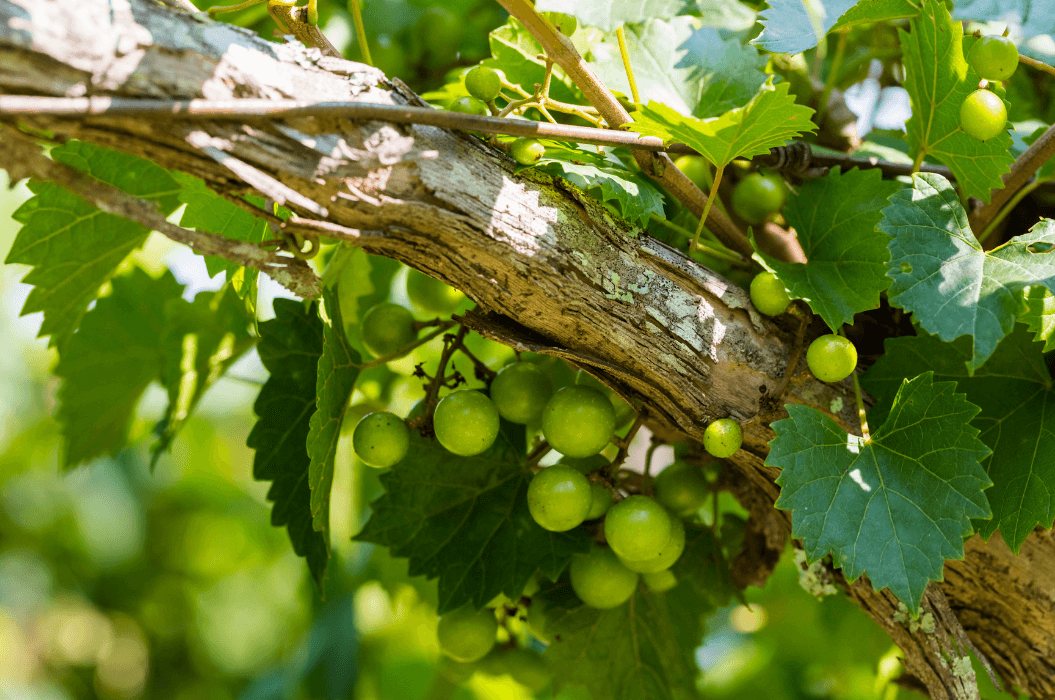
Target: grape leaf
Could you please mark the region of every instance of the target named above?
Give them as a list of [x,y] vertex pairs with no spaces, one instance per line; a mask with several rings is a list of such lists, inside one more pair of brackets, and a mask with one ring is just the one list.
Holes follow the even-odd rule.
[[324,345],[323,324],[317,313],[317,304],[308,304],[288,299],[275,299],[274,304],[275,319],[258,324],[260,338],[258,349],[261,361],[271,374],[253,405],[258,418],[247,439],[247,446],[255,450],[253,472],[254,478],[273,482],[266,497],[274,503],[271,520],[273,526],[286,526],[296,554],[306,558],[309,569],[319,589],[323,589],[329,555],[329,543],[326,534],[314,530],[311,506],[311,491],[308,477],[311,460],[306,447],[311,416],[316,410],[317,371]]
[[559,144],[547,144],[545,156],[532,166],[553,174],[563,176],[577,186],[594,194],[601,202],[615,201],[623,217],[643,228],[652,213],[664,217],[663,196],[651,183],[629,171],[617,157],[611,154],[600,155],[596,153],[571,149]]
[[787,263],[759,251],[754,256],[778,276],[793,297],[806,300],[814,312],[821,316],[833,331],[852,321],[855,313],[879,307],[879,293],[889,287],[890,279],[886,276],[889,236],[875,229],[889,197],[901,187],[896,181],[884,180],[878,170],[852,170],[842,175],[836,167],[827,177],[807,180],[790,199],[783,213],[789,224],[794,229],[806,255],[807,263]]
[[1055,349],[1055,296],[1043,286],[1035,286],[1026,288],[1024,298],[1028,310],[1018,319],[1027,324],[1030,331],[1034,333],[1036,340],[1044,342],[1043,352],[1047,353]]
[[584,526],[562,533],[548,532],[537,525],[529,513],[525,494],[532,473],[523,466],[523,457],[503,430],[492,449],[473,457],[459,457],[412,431],[408,456],[380,477],[385,492],[371,504],[373,515],[354,540],[391,547],[392,556],[409,558],[409,574],[438,578],[439,610],[441,614],[470,602],[479,609],[501,592],[513,598],[521,594],[529,578],[538,571],[554,580],[566,566],[573,553],[587,551],[592,537]]
[[[184,186],[178,197],[186,206],[180,221],[181,226],[218,234],[235,240],[258,243],[271,237],[267,222],[219,196],[205,185],[204,180],[179,172],[174,172],[173,177]],[[213,276],[222,271],[226,273],[227,279],[239,297],[244,300],[251,315],[255,316],[259,271],[254,268],[247,268],[217,256],[205,256],[205,262],[209,275]],[[251,203],[263,209],[265,203],[261,198],[251,197]]]
[[306,446],[310,459],[308,478],[311,491],[310,503],[314,530],[329,533],[329,503],[337,448],[345,413],[359,373],[360,355],[352,348],[345,335],[339,300],[339,289],[325,288],[323,296],[325,315],[323,329],[323,346],[318,365],[316,392],[316,411],[311,415]]
[[1037,284],[1055,290],[1055,255],[1048,254],[1055,249],[1055,221],[1043,220],[1029,231],[988,252],[984,251],[970,230],[966,214],[952,186],[941,175],[926,173],[913,175],[913,188],[901,190],[892,197],[878,228],[891,235],[888,275],[894,279],[889,292],[890,303],[913,313],[915,319],[928,332],[948,342],[965,334],[974,337],[973,354],[966,365],[971,373],[985,362],[1001,339],[1011,332],[1016,317],[1027,310],[1023,289]]
[[113,454],[125,446],[134,411],[144,391],[161,373],[165,363],[161,341],[166,325],[165,307],[168,302],[180,301],[183,288],[167,270],[158,280],[138,268],[133,268],[128,274],[112,278],[112,293],[98,300],[93,308],[84,315],[79,331],[71,337],[61,354],[54,373],[64,381],[58,391],[57,417],[62,426],[64,445],[63,464],[70,467],[105,454]]
[[164,360],[161,381],[168,391],[169,403],[163,418],[157,427],[158,441],[152,448],[152,467],[168,448],[204,394],[256,341],[249,333],[250,318],[234,290],[229,285],[216,292],[199,292],[191,304],[178,296],[167,301],[164,307],[164,328],[161,335],[164,352]]
[[1024,36],[1035,36],[1045,34],[1055,34],[1055,4],[1050,0],[959,0],[955,3],[954,14],[958,20],[999,21],[1008,22],[1013,26],[1019,26],[1018,33]]
[[993,452],[982,464],[994,485],[986,494],[993,510],[992,519],[977,523],[980,534],[988,539],[997,529],[1015,554],[1036,525],[1051,529],[1055,516],[1055,422],[1055,392],[1039,346],[1021,325],[1002,341],[990,360],[970,378],[963,363],[971,357],[971,346],[967,339],[946,343],[931,335],[888,339],[885,344],[886,352],[862,378],[862,384],[876,397],[877,407],[890,404],[903,378],[930,371],[938,379],[957,382],[957,390],[964,393],[968,401],[983,408],[971,423],[981,431],[979,437]]
[[754,9],[738,0],[695,0],[700,14],[699,23],[701,27],[712,27],[729,32],[746,32],[754,27],[756,20],[756,13]]
[[656,136],[669,143],[679,141],[688,144],[715,165],[722,168],[736,158],[767,154],[770,148],[786,144],[789,140],[803,133],[816,131],[816,126],[809,120],[814,110],[796,104],[786,82],[775,86],[768,81],[756,96],[744,107],[727,112],[720,117],[704,120],[681,115],[671,108],[653,101],[635,113],[634,129],[642,134]]
[[935,383],[930,372],[901,384],[887,419],[868,441],[845,432],[830,418],[809,406],[786,405],[790,417],[771,425],[776,434],[765,464],[783,469],[777,480],[782,492],[775,506],[792,512],[792,535],[802,539],[810,562],[832,553],[835,564],[843,568],[849,581],[867,573],[875,590],[887,588],[912,610],[918,610],[923,591],[929,580],[942,580],[943,560],[964,558],[963,538],[973,532],[970,518],[988,518],[992,514],[983,490],[992,484],[979,463],[990,451],[978,438],[978,429],[969,424],[980,410],[956,392],[954,382]]
[[1008,171],[1013,158],[1010,152],[1013,141],[1006,131],[984,143],[970,136],[960,128],[960,108],[965,98],[976,89],[979,79],[966,63],[962,51],[963,31],[959,22],[953,22],[942,0],[924,0],[923,13],[911,22],[911,33],[899,29],[906,75],[904,86],[908,90],[912,107],[912,115],[906,124],[911,149],[920,158],[930,156],[950,167],[964,193],[989,203],[992,189],[1002,189],[1001,175]]
[[[44,312],[39,337],[50,335],[49,345],[62,351],[79,325],[88,305],[129,253],[142,245],[150,231],[140,225],[101,211],[77,196],[52,183],[30,182],[34,195],[11,216],[22,225],[5,262],[33,265],[22,281],[33,286],[22,310],[22,315]],[[71,166],[105,183],[113,185],[131,194],[157,203],[166,216],[177,208],[179,185],[163,168],[144,159],[82,142],[72,141],[50,150],[50,157]]]
[[[625,34],[628,52],[642,103],[657,101],[682,114],[703,118],[713,117],[747,104],[766,80],[763,70],[767,61],[754,47],[744,46],[734,38],[723,42],[719,30],[709,27],[695,29],[695,18],[682,16],[668,21],[655,20],[644,25],[627,28]],[[617,41],[613,39],[593,46],[591,64],[604,84],[629,96],[631,92]]]
[[536,0],[535,7],[537,12],[552,11],[573,15],[582,24],[599,28],[607,32],[613,32],[624,24],[638,24],[657,19],[669,19],[680,13],[686,4],[686,0],[639,0],[629,3],[624,0],[578,0],[572,3],[565,0]]
[[752,43],[774,53],[798,54],[816,46],[821,38],[831,31],[843,29],[862,24],[916,16],[920,8],[909,0],[819,0],[808,2],[801,0],[770,0],[768,9],[761,11],[763,31]]

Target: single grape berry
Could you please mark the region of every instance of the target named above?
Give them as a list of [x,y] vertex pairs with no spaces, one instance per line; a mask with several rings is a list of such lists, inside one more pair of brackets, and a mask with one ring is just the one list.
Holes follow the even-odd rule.
[[761,224],[772,214],[783,208],[787,197],[787,188],[782,178],[774,174],[751,173],[739,182],[733,190],[732,199],[732,206],[735,212],[743,219],[750,224]]
[[606,514],[613,504],[611,491],[601,483],[593,483],[591,486],[591,502],[590,509],[585,519],[588,520],[595,520]]
[[449,111],[486,116],[490,114],[486,104],[477,98],[472,96],[463,96],[452,101],[449,107]]
[[825,382],[838,382],[849,376],[855,368],[857,363],[857,352],[853,343],[844,337],[832,334],[819,337],[813,341],[807,351],[807,363],[814,376]]
[[1006,127],[1007,119],[1006,107],[1002,99],[991,91],[984,89],[980,89],[971,93],[962,103],[960,111],[960,126],[969,135],[977,139],[984,141],[1003,133]]
[[750,296],[752,303],[759,312],[768,316],[775,316],[783,314],[792,301],[783,284],[773,272],[761,272],[752,279],[750,286]]
[[538,140],[524,137],[514,140],[510,146],[512,158],[522,165],[530,165],[534,164],[544,157],[546,150],[544,146]]
[[626,426],[636,417],[636,410],[619,395],[604,384],[590,373],[580,369],[575,374],[575,384],[588,386],[597,389],[607,396],[611,402],[616,415],[616,429]]
[[659,572],[642,574],[642,579],[648,589],[653,592],[660,593],[665,592],[673,588],[677,585],[677,580],[673,573],[668,569]]
[[696,156],[684,155],[675,160],[675,166],[703,191],[707,191],[711,188],[710,166],[707,160],[701,156]]
[[570,565],[570,576],[572,587],[578,597],[590,607],[605,609],[617,607],[628,600],[634,593],[639,578],[638,574],[630,571],[622,564],[612,550],[595,544],[587,555],[575,554]]
[[510,649],[506,649],[484,660],[482,671],[493,676],[509,675],[518,683],[537,693],[547,686],[552,679],[552,672],[547,664],[548,659],[529,649],[515,647]]
[[501,80],[497,72],[490,68],[482,65],[470,70],[465,77],[465,86],[471,96],[485,103],[493,101],[501,92]]
[[519,362],[502,367],[493,381],[490,390],[491,397],[502,417],[514,423],[525,424],[538,421],[547,402],[553,394],[552,382],[544,371],[535,364],[528,362]]
[[386,411],[377,411],[364,416],[357,424],[353,434],[353,449],[362,461],[370,466],[378,468],[388,468],[401,461],[409,449],[409,432],[405,422],[395,415]]
[[577,20],[574,16],[563,13],[555,12],[542,12],[542,16],[549,20],[561,33],[567,36],[571,36],[577,28]]
[[667,545],[672,535],[675,519],[657,502],[648,496],[633,495],[612,506],[605,518],[604,533],[610,547],[621,559],[637,561],[653,559],[659,555]]
[[638,573],[655,573],[670,568],[683,553],[685,545],[685,528],[683,522],[677,518],[673,518],[671,535],[667,543],[654,558],[642,560],[631,560],[620,557],[620,561],[629,569]]
[[553,465],[537,473],[532,479],[528,487],[527,498],[530,513],[537,524],[549,531],[562,532],[572,529],[584,521],[590,510],[592,502],[591,484],[582,473],[570,467],[559,465]]
[[742,443],[742,431],[740,425],[734,420],[725,418],[713,421],[706,429],[704,435],[704,446],[707,452],[716,458],[728,458],[738,451]]
[[599,453],[609,442],[615,428],[615,414],[609,399],[601,392],[586,386],[572,385],[563,388],[552,396],[543,409],[541,425],[543,435],[552,447],[563,455],[571,457],[587,457]]
[[414,319],[410,311],[400,305],[389,302],[382,302],[373,306],[364,314],[361,324],[361,340],[366,349],[375,357],[388,355],[414,342],[417,338],[417,333],[414,328]]
[[428,314],[434,314],[438,316],[448,316],[453,313],[466,297],[462,292],[414,269],[409,269],[406,280],[406,289],[409,300],[419,311]]
[[680,461],[676,461],[661,472],[655,479],[653,487],[656,500],[662,505],[679,517],[688,517],[697,511],[703,504],[709,492],[708,483],[699,467]]
[[452,659],[462,662],[474,662],[483,658],[494,647],[498,626],[493,610],[487,608],[477,611],[468,605],[440,616],[438,624],[437,635],[441,651]]
[[433,419],[433,425],[437,439],[448,451],[461,456],[470,456],[482,453],[492,446],[497,436],[500,423],[499,413],[493,402],[486,396],[478,391],[468,390],[462,390],[451,393],[439,401],[436,407]]
[[973,45],[968,54],[968,61],[980,78],[992,81],[1006,81],[1017,69],[1019,61],[1019,53],[1015,43],[1005,36],[994,35],[981,37]]

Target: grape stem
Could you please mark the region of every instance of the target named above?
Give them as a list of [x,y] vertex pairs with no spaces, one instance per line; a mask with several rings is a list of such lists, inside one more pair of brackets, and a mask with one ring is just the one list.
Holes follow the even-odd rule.
[[618,446],[617,454],[608,468],[609,475],[613,477],[620,468],[627,458],[630,445],[633,441],[644,422],[644,415],[640,412],[638,412],[634,421],[627,433],[625,437],[621,438],[614,434],[611,442]]
[[360,48],[363,62],[370,66],[374,66],[369,49],[368,42],[360,6],[360,0],[350,0],[349,5],[352,15],[357,38]]
[[718,196],[718,191],[724,172],[724,165],[717,166],[712,186],[702,213],[699,220],[699,224],[689,247],[689,252],[691,253],[697,250],[699,239],[702,233],[709,213],[712,207],[714,201]]
[[440,388],[444,385],[446,367],[455,351],[462,342],[468,331],[467,326],[461,325],[456,334],[444,336],[444,348],[441,354],[435,375],[430,381],[426,389],[425,424],[431,426]]
[[651,475],[651,469],[653,457],[655,452],[663,443],[655,438],[654,434],[650,439],[650,445],[646,453],[644,460],[644,469],[642,481],[642,492],[646,495],[653,496],[653,483],[654,479]]
[[1033,177],[1037,170],[1055,155],[1055,126],[1051,126],[1014,161],[1009,172],[1002,176],[1003,188],[992,191],[991,201],[970,215],[970,224],[973,231],[985,231],[991,221],[998,216],[1005,204],[1015,196],[1029,181]]
[[639,94],[636,81],[630,60],[629,54],[625,37],[624,26],[620,25],[616,31],[618,42],[623,63],[628,80],[633,100],[635,104],[640,104],[641,100]]
[[489,385],[493,381],[498,373],[490,369],[484,362],[479,359],[462,343],[457,348],[460,352],[473,362],[477,378]]
[[841,31],[839,35],[827,78],[824,84],[817,110],[817,124],[822,124],[827,112],[828,102],[839,75],[846,50],[847,42],[847,31]]
[[1053,75],[1055,75],[1055,67],[1029,57],[1019,54],[1019,61],[1024,64],[1031,67]]
[[536,446],[528,456],[526,462],[527,466],[536,472],[540,470],[538,466],[539,462],[551,451],[551,447],[547,441],[543,440],[540,444]]

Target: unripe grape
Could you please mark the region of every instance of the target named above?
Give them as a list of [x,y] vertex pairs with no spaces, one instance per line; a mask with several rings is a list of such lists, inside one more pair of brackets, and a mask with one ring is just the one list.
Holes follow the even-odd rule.
[[534,520],[544,529],[556,532],[563,532],[571,529],[583,522],[590,510],[592,499],[590,483],[582,473],[570,467],[559,465],[553,465],[537,473],[532,479],[529,485],[527,495],[529,510]]
[[669,510],[680,517],[689,517],[702,506],[709,492],[709,486],[701,470],[697,467],[678,460],[665,469],[654,480],[654,494],[657,501]]
[[500,424],[499,414],[493,402],[486,396],[478,391],[462,390],[451,393],[439,401],[434,412],[433,423],[437,439],[448,451],[461,456],[470,456],[482,453],[492,446],[497,436]]
[[1017,68],[1019,61],[1019,52],[1013,41],[1006,37],[995,35],[982,37],[975,41],[968,54],[968,61],[981,78],[992,81],[1005,81],[1010,78]]
[[434,314],[438,316],[448,316],[453,313],[466,297],[462,292],[414,269],[409,269],[406,280],[406,289],[409,300],[421,312]]
[[586,457],[597,454],[608,444],[615,428],[615,414],[610,401],[603,393],[585,386],[571,385],[563,388],[554,394],[543,410],[541,425],[543,434],[551,446],[563,455],[571,457]]
[[544,371],[535,364],[528,362],[518,362],[503,367],[492,382],[490,390],[491,396],[501,416],[512,423],[525,424],[534,422],[539,419],[547,402],[553,394],[552,382]]
[[709,190],[711,185],[709,162],[705,158],[698,156],[682,155],[675,160],[676,167],[680,170],[698,187],[705,192]]
[[985,141],[997,136],[1005,131],[1007,120],[1006,106],[1001,98],[989,90],[980,89],[971,93],[962,103],[960,111],[960,126],[969,135],[979,140]]
[[449,107],[449,111],[453,111],[461,113],[472,114],[483,116],[487,116],[489,112],[486,104],[475,97],[469,96],[463,96],[452,101]]
[[642,575],[642,579],[649,590],[653,592],[660,593],[665,592],[673,588],[677,585],[677,580],[673,573],[668,569],[653,573],[647,573]]
[[545,156],[546,150],[545,146],[536,139],[523,137],[515,140],[510,147],[510,151],[513,158],[521,165],[531,165],[539,161]]
[[620,561],[629,569],[638,573],[655,573],[670,568],[683,553],[685,545],[685,528],[683,522],[677,518],[672,518],[672,524],[671,535],[666,545],[662,548],[657,556],[646,560],[630,560],[620,557]]
[[734,210],[742,219],[751,224],[761,224],[772,214],[783,208],[787,198],[787,188],[782,178],[774,174],[765,175],[760,173],[751,173],[739,182],[733,190],[731,203]]
[[606,516],[604,524],[604,533],[610,547],[622,559],[638,561],[652,559],[659,556],[670,540],[674,526],[675,519],[654,499],[641,495],[633,495],[612,506]]
[[727,418],[714,421],[706,428],[704,435],[704,446],[707,452],[716,458],[728,458],[737,452],[742,444],[742,429],[736,421]]
[[857,363],[857,352],[853,343],[844,337],[832,334],[828,334],[820,337],[813,341],[807,351],[807,363],[812,373],[820,380],[826,382],[838,382],[849,376],[855,368]]
[[783,314],[792,301],[783,284],[774,273],[766,271],[760,273],[753,278],[750,285],[750,296],[752,303],[759,312],[769,316],[775,316]]
[[593,483],[591,486],[591,502],[590,509],[585,519],[588,520],[594,520],[599,518],[606,514],[613,504],[612,495],[609,489],[601,483]]
[[409,431],[404,421],[388,411],[381,411],[371,413],[363,417],[356,426],[353,435],[353,449],[362,461],[370,466],[378,468],[388,468],[401,461],[409,449]]
[[639,576],[626,568],[609,548],[593,544],[588,555],[575,554],[570,565],[570,578],[573,589],[578,597],[590,607],[605,609],[613,608],[627,601],[633,594],[636,588]]
[[369,308],[364,315],[361,324],[361,337],[363,345],[375,358],[388,355],[414,342],[417,338],[417,333],[414,328],[414,318],[408,309],[390,302],[381,302]]
[[468,606],[445,614],[439,618],[437,633],[441,651],[451,658],[461,662],[474,662],[483,658],[493,647],[496,641],[497,623],[493,611],[487,608],[477,611]]
[[483,65],[472,68],[465,76],[465,86],[471,96],[483,102],[492,102],[501,92],[501,79],[495,70]]

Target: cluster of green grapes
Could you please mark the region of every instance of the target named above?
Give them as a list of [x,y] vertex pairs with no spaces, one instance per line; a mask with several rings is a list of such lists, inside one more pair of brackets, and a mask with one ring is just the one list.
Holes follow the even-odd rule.
[[1019,53],[1014,43],[1007,36],[983,36],[976,40],[968,54],[968,61],[973,69],[987,84],[971,93],[960,106],[960,126],[968,135],[983,141],[993,138],[1006,130],[1007,112],[1003,98],[993,90],[994,83],[1005,81],[1016,71],[1019,61]]

